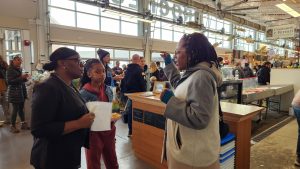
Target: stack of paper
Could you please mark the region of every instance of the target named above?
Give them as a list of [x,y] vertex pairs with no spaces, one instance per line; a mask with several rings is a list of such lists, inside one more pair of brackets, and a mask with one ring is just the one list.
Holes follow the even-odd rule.
[[220,159],[220,168],[223,169],[234,169],[235,153],[235,135],[231,133],[229,133],[226,137],[221,140],[221,144]]

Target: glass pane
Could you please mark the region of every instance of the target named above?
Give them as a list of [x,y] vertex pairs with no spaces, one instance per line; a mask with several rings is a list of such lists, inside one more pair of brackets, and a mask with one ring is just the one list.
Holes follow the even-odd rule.
[[101,17],[101,31],[111,32],[116,33],[120,33],[120,22],[121,21],[112,19]]
[[144,55],[143,51],[130,51],[130,60],[131,58],[134,54],[137,54],[141,56],[145,56]]
[[231,26],[226,24],[224,24],[225,33],[231,33]]
[[74,10],[75,9],[74,5],[74,1],[66,0],[50,0],[49,3],[49,5],[63,8],[70,9]]
[[179,42],[179,41],[182,37],[184,33],[180,32],[174,32],[174,40],[175,42]]
[[137,28],[138,30],[138,25],[136,23],[122,22],[121,21],[122,26],[121,24],[121,33],[123,34],[136,36],[138,35],[138,31]]
[[96,56],[95,48],[90,47],[86,47],[76,46],[76,50],[80,55],[81,58],[96,58],[95,54]]
[[162,29],[157,28],[156,27],[152,33],[151,37],[154,39],[161,39],[161,37],[160,30]]
[[156,21],[153,23],[151,23],[151,27],[152,26],[160,28],[161,26],[161,22],[160,21]]
[[80,13],[77,13],[77,27],[82,28],[92,29],[95,30],[99,30],[99,19],[101,19],[97,16]]
[[75,49],[75,47],[74,46],[66,45],[56,44],[52,44],[52,48],[51,46],[52,50],[53,53],[56,49],[57,49],[61,47],[66,47],[71,49]]
[[163,61],[162,56],[161,58],[160,53],[154,52],[151,54],[151,61]]
[[212,29],[216,29],[216,21],[212,20],[210,20],[210,24],[209,28]]
[[[219,22],[217,22],[217,27],[216,28],[217,30],[221,30],[224,26],[223,23]],[[224,29],[225,29],[225,28],[224,27]]]
[[215,39],[213,38],[208,38],[209,42],[213,45],[215,43]]
[[127,50],[115,50],[115,55],[114,59],[124,59],[129,60],[129,51]]
[[17,50],[21,51],[22,49],[21,50],[22,45],[21,41],[18,41],[16,45],[17,45],[16,51]]
[[138,23],[138,21],[135,17],[129,16],[121,16],[121,20],[124,21],[128,21],[134,23]]
[[172,39],[172,31],[168,30],[162,29],[162,38],[161,39],[163,40],[172,41],[173,37]]
[[203,18],[203,22],[202,20],[204,26],[207,27],[208,27],[208,19],[207,18]]
[[84,13],[89,13],[97,15],[99,15],[99,8],[95,6],[85,4],[81,3],[78,3],[77,1],[76,6],[77,11],[86,12]]
[[54,24],[64,25],[67,26],[71,26],[75,27],[75,12],[71,11],[64,10],[56,8],[52,8],[51,6],[50,11],[50,22]]
[[138,9],[138,0],[123,0],[122,4],[120,5],[123,7],[125,7],[132,10],[137,11]]
[[229,41],[223,41],[222,46],[222,47],[227,48],[231,48],[231,45]]
[[186,29],[182,26],[172,25],[174,26],[172,26],[174,31],[180,32],[184,32],[184,29]]

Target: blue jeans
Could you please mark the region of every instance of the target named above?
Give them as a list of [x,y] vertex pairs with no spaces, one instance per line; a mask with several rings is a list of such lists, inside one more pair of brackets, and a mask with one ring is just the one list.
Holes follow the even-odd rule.
[[298,125],[298,134],[297,149],[297,156],[300,157],[300,108],[293,107],[295,116],[296,116]]
[[128,118],[128,123],[129,135],[133,134],[132,133],[132,100],[128,99],[127,102],[126,110],[125,111],[127,112]]

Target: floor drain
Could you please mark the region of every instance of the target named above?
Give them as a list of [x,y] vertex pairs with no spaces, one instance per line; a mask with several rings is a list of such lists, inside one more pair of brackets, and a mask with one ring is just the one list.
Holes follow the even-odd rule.
[[276,131],[290,122],[294,119],[294,118],[290,116],[288,117],[282,121],[276,124],[268,129],[257,135],[253,137],[252,136],[252,140],[255,144],[256,143],[262,140],[273,133],[274,132]]

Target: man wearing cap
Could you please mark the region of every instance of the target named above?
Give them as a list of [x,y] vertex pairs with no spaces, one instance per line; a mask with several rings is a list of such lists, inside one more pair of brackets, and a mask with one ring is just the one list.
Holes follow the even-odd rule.
[[115,73],[113,71],[108,65],[110,61],[110,53],[107,51],[102,49],[98,49],[97,53],[101,62],[102,62],[105,68],[106,76],[105,82],[104,83],[109,86],[115,86],[115,81],[121,80],[123,77],[119,75],[115,75]]

